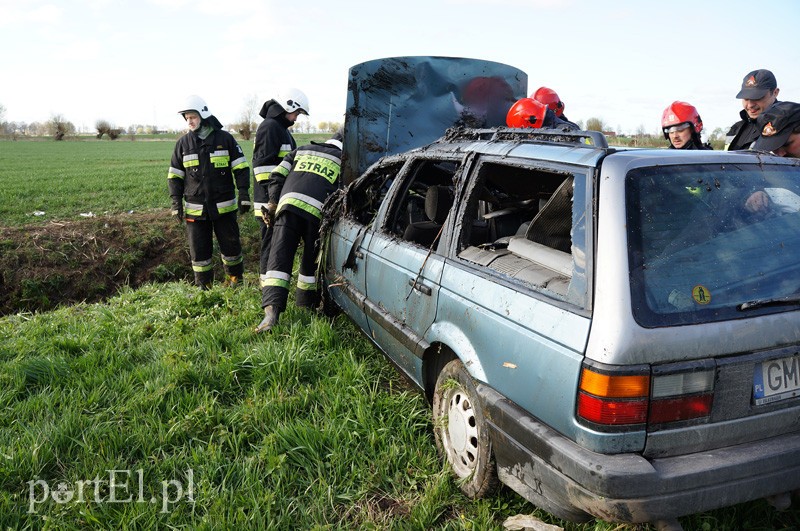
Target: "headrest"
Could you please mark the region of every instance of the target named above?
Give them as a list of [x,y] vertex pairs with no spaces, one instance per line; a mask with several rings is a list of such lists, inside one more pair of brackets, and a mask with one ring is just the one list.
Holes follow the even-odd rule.
[[425,205],[425,213],[429,219],[439,224],[443,224],[453,203],[453,198],[451,190],[446,186],[430,186],[426,192]]

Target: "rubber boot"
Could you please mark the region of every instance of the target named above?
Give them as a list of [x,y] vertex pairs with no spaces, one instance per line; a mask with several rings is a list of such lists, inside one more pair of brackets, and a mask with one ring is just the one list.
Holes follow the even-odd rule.
[[213,272],[209,271],[205,271],[201,272],[194,272],[195,285],[199,287],[201,291],[205,291],[211,289],[213,283],[214,277]]
[[258,333],[265,333],[270,332],[273,327],[277,324],[279,317],[280,313],[281,312],[271,305],[264,308],[264,317],[260,324],[256,327],[255,332]]

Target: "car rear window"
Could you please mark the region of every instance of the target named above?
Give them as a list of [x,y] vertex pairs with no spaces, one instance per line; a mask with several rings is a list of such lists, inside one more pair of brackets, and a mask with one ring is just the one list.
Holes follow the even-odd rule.
[[655,327],[718,321],[752,316],[761,313],[797,310],[799,305],[787,304],[787,300],[800,296],[800,166],[747,164],[733,165],[706,164],[651,167],[633,170],[626,176],[626,207],[631,289],[634,317],[642,326]]

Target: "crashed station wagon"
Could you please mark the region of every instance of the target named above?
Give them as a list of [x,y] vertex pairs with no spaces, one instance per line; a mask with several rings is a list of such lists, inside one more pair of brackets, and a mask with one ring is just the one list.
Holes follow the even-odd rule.
[[[759,153],[610,148],[603,134],[589,131],[454,127],[434,142],[378,159],[325,206],[331,219],[325,269],[327,295],[431,401],[436,443],[467,496],[486,496],[498,480],[549,513],[571,521],[653,522],[662,528],[679,529],[678,517],[765,497],[778,508],[788,507],[800,478],[800,162]],[[766,199],[767,208],[754,208],[753,194]]]

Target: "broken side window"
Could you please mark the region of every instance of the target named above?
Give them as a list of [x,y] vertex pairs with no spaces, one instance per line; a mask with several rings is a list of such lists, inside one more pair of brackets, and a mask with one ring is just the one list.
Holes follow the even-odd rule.
[[484,162],[480,167],[471,189],[466,192],[464,216],[458,249],[459,257],[490,268],[519,280],[555,298],[583,306],[586,302],[587,288],[585,266],[586,243],[585,188],[586,177],[582,174],[546,168],[531,168],[508,163]]
[[412,243],[428,248],[438,246],[445,222],[453,206],[455,193],[454,180],[458,165],[452,161],[418,159],[413,162],[407,173],[406,182],[393,200],[384,230]]

